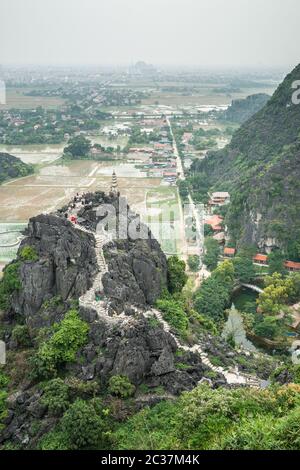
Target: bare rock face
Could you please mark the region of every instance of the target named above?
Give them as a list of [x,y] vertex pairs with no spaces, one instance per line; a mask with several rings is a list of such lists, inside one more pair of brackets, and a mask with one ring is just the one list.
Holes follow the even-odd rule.
[[144,240],[118,240],[105,246],[104,252],[108,265],[109,271],[103,276],[103,284],[106,295],[112,299],[114,308],[123,310],[125,304],[130,303],[140,305],[149,304],[153,304],[160,295],[167,282],[167,267],[166,258],[157,241],[151,238],[151,233],[148,239]]
[[[143,383],[151,387],[163,386],[168,393],[175,394],[188,390],[197,385],[198,381],[205,375],[206,368],[195,354],[188,352],[184,353],[180,358],[175,355],[177,348],[174,338],[160,326],[153,326],[142,316],[132,318],[126,324],[122,323],[118,326],[99,322],[90,324],[90,333],[89,344],[80,352],[83,363],[70,366],[74,373],[83,380],[99,379],[105,384],[112,375],[125,375],[137,386]],[[177,370],[176,363],[183,361],[187,364],[187,370]]]
[[[44,301],[54,296],[59,296],[64,300],[74,297],[78,298],[92,285],[93,279],[98,269],[96,259],[94,246],[95,242],[94,237],[77,229],[68,221],[54,215],[40,215],[31,219],[28,226],[28,236],[23,240],[18,253],[18,258],[21,262],[20,271],[21,289],[14,294],[12,301],[12,307],[15,312],[27,316],[35,314],[40,308]],[[22,250],[26,245],[34,248],[38,259],[34,261],[22,261],[21,256]]]

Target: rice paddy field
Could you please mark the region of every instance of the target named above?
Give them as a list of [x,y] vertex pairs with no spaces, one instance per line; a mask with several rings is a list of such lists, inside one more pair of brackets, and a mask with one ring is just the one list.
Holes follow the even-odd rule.
[[151,229],[154,235],[161,244],[163,250],[168,255],[180,253],[182,240],[181,235],[181,224],[180,201],[179,201],[177,189],[173,187],[159,187],[152,190],[148,190],[146,196],[146,210],[144,214],[144,220]]
[[13,258],[14,258],[17,252],[19,244],[22,238],[22,231],[26,227],[27,223],[0,223],[0,272],[1,270],[1,265],[4,265]]
[[65,100],[59,97],[33,96],[28,96],[24,94],[31,90],[27,89],[29,88],[24,89],[20,88],[8,88],[6,91],[6,104],[0,104],[0,110],[15,108],[22,109],[31,109],[36,107],[41,106],[48,109],[56,109],[64,104]]

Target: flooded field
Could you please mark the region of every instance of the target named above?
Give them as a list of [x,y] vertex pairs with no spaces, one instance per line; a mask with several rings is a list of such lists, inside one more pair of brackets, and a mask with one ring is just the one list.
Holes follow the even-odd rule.
[[23,93],[28,93],[29,88],[24,89],[20,88],[7,88],[6,95],[6,104],[0,104],[0,110],[15,108],[24,109],[31,109],[34,107],[42,106],[42,107],[50,109],[55,109],[59,107],[64,104],[65,100],[60,97],[34,96],[27,96]]
[[1,265],[4,265],[13,258],[14,258],[16,254],[21,240],[23,236],[21,232],[26,226],[26,224],[18,223],[0,223],[0,272],[1,270]]
[[127,144],[128,142],[128,137],[124,136],[119,136],[115,138],[112,139],[104,135],[91,135],[91,133],[88,137],[92,142],[94,144],[99,144],[106,148],[106,147],[110,147],[117,148],[119,145],[122,150]]
[[[179,248],[176,241],[180,236],[176,235],[175,225],[178,226],[179,214],[178,198],[176,188],[168,187],[161,187],[161,178],[146,178],[144,173],[132,163],[115,162],[113,166],[110,162],[75,161],[64,165],[47,165],[41,168],[37,174],[9,182],[0,186],[0,227],[9,224],[26,224],[29,218],[36,215],[53,211],[64,205],[78,192],[83,192],[100,190],[109,191],[111,183],[111,176],[114,169],[117,173],[119,189],[122,195],[126,196],[129,204],[133,210],[141,214],[144,221],[149,223],[155,233],[155,225],[163,219],[168,219],[171,210],[171,226],[162,224],[157,234],[158,239],[162,242],[163,249],[167,252],[176,252]],[[6,249],[0,253],[0,262],[7,261],[15,256],[17,245]],[[16,234],[11,234],[11,236],[3,238],[3,245],[17,243]]]
[[111,182],[111,176],[114,169],[117,173],[119,186],[121,193],[128,197],[129,204],[136,205],[144,201],[149,188],[154,188],[160,185],[161,180],[157,178],[144,178],[142,173],[134,168],[134,164],[121,164],[117,161],[113,167],[110,163],[89,161],[76,161],[63,165],[51,165],[43,167],[37,174],[9,182],[0,186],[0,197],[1,201],[0,214],[0,222],[25,222],[31,217],[42,212],[50,212],[60,207],[70,200],[72,196],[81,191],[109,190]]
[[25,145],[21,146],[9,145],[0,145],[0,152],[6,152],[19,158],[25,163],[30,164],[45,164],[53,162],[61,157],[65,144],[42,145],[36,144],[38,145]]
[[119,177],[140,178],[144,178],[148,175],[147,174],[146,172],[139,169],[135,168],[134,164],[128,163],[118,163],[120,164],[115,164],[107,166],[103,166],[98,169],[97,174],[98,175],[102,175],[111,176],[112,173],[114,169],[116,170]]

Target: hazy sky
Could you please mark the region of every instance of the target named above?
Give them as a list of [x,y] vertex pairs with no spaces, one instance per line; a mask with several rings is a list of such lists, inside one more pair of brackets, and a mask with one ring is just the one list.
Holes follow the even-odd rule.
[[221,65],[256,65],[269,66],[286,65],[293,66],[300,61],[300,0],[0,0],[0,63],[45,64],[126,64],[139,60],[143,60],[156,64]]

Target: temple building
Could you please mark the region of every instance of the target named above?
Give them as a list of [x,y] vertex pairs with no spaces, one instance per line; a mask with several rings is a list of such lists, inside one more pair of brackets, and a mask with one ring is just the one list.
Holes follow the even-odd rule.
[[113,171],[111,184],[110,191],[112,194],[117,195],[119,194],[118,183],[117,179],[117,175],[116,175],[115,171]]

